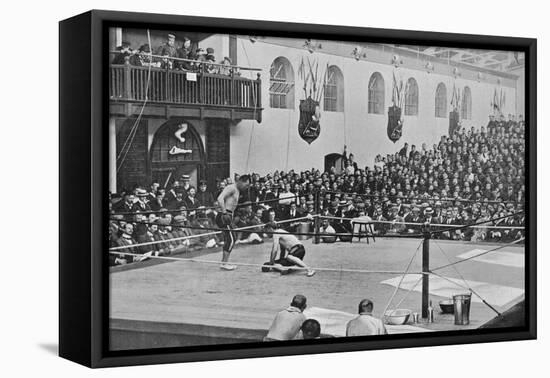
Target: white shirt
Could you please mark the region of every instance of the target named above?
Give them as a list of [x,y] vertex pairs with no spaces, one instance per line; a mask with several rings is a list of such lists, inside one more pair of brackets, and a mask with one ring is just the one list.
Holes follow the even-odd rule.
[[293,193],[289,192],[283,192],[279,194],[279,198],[283,200],[278,201],[280,202],[278,203],[284,205],[289,205],[293,202],[295,201],[295,196]]
[[347,323],[346,332],[346,336],[358,336],[379,335],[383,335],[388,333],[383,323],[380,319],[373,317],[371,313],[362,313]]

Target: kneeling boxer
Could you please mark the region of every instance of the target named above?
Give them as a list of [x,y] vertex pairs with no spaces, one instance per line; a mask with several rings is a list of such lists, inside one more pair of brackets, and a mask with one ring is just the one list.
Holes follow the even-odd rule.
[[[307,271],[306,275],[309,277],[313,276],[316,272],[307,266],[304,262],[305,250],[304,246],[296,237],[287,231],[280,228],[278,228],[273,231],[273,243],[271,251],[269,263],[264,264],[263,271],[275,270],[283,274],[289,273],[293,266],[303,268]],[[275,259],[279,250],[280,248],[279,259]]]

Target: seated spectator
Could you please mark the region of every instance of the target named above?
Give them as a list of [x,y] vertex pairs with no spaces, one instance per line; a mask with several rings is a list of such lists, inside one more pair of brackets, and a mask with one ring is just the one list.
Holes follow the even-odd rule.
[[373,302],[369,299],[364,299],[359,303],[358,310],[358,316],[347,323],[346,330],[346,336],[358,336],[381,335],[388,334],[383,321],[371,315],[374,307]]
[[214,198],[212,194],[212,193],[207,190],[207,184],[205,180],[201,180],[199,183],[199,189],[196,195],[196,197],[200,204],[206,207],[212,207],[214,204]]
[[324,219],[321,226],[320,230],[320,234],[321,234],[320,238],[323,243],[332,243],[336,242],[337,238],[335,229],[332,227],[327,219]]
[[135,198],[135,202],[136,208],[133,210],[136,211],[147,212],[151,210],[151,209],[148,203],[148,194],[146,190],[140,188],[136,188],[134,192]]
[[156,240],[154,235],[157,231],[156,216],[153,214],[150,215],[147,221],[147,227],[146,232],[141,234],[137,236],[136,240],[138,244],[153,243],[155,244],[151,244],[143,245],[139,247],[139,253],[144,256],[138,261],[142,261],[152,256],[159,256],[159,244],[158,244],[154,243]]
[[187,198],[185,198],[185,205],[188,210],[191,211],[198,208],[202,205],[198,199],[196,197],[196,191],[195,187],[190,187],[188,191],[187,192]]
[[307,306],[306,303],[306,297],[299,294],[294,296],[289,307],[279,312],[275,317],[264,340],[265,341],[278,341],[295,339],[299,333],[302,325],[306,319],[303,313]]
[[319,339],[321,334],[321,326],[319,322],[317,320],[313,319],[308,319],[302,324],[301,328],[302,334],[304,340],[313,339]]
[[[120,213],[133,213],[138,210],[139,210],[139,207],[136,202],[137,202],[136,196],[132,193],[129,192],[124,195],[124,200],[117,203],[116,207],[115,208],[115,212]],[[132,217],[127,215],[126,219],[130,219]]]
[[167,201],[164,200],[164,195],[165,197],[164,191],[163,191],[159,189],[156,194],[155,198],[153,201],[149,202],[150,209],[153,211],[157,212],[168,207]]
[[123,265],[134,261],[135,258],[138,259],[138,258],[132,255],[118,254],[121,253],[139,254],[137,247],[132,247],[136,242],[133,237],[134,227],[132,223],[125,223],[122,228],[122,232],[121,236],[117,239],[115,243],[117,247],[127,247],[116,251],[117,253],[112,261],[112,265]]

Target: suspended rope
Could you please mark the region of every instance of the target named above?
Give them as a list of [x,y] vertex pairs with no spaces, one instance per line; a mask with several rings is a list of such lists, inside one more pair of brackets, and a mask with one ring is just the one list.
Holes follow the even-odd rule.
[[433,273],[433,269],[430,273],[443,279],[453,284],[462,288],[470,291],[477,297],[487,306],[492,310],[498,315],[502,314],[494,307],[490,304],[482,297],[476,292],[468,286],[464,286],[456,282],[456,281],[434,272]]
[[[245,172],[249,172],[249,164],[253,139],[255,127],[255,123],[253,121],[252,123],[249,140],[245,167]],[[252,87],[252,92],[254,104],[253,114],[254,116],[254,120],[256,117],[256,110],[257,104],[255,92],[255,84],[253,84]],[[247,60],[247,63],[250,67],[250,62],[246,48],[242,39],[241,40],[241,46]],[[252,78],[252,72],[250,72],[251,76],[251,80]]]
[[[129,134],[121,150],[121,155],[127,144],[127,147],[121,160],[117,167],[116,172],[118,173],[122,167],[127,156],[131,148],[134,139],[140,124],[143,113],[146,105],[148,101],[148,94],[150,82],[152,65],[153,64],[149,64],[146,84],[145,91],[145,98],[139,113]],[[147,35],[149,46],[152,47],[150,35],[150,31],[151,30],[147,29]],[[150,47],[149,55],[150,63],[152,63],[152,51]],[[117,163],[120,157],[120,153],[117,157]]]
[[[433,240],[434,244],[435,244],[446,259],[448,263],[451,263],[452,262],[448,255],[446,254],[442,248],[439,243],[438,244],[434,238]],[[451,265],[451,266],[462,280],[466,286],[470,287],[469,283],[466,280],[455,265]]]
[[423,241],[420,242],[422,243],[420,243],[411,257],[406,267],[405,271],[401,277],[398,284],[395,289],[384,309],[383,314],[386,314],[386,312],[391,304],[395,296],[400,288],[403,281],[405,277],[408,273],[411,266],[419,250],[423,243]]

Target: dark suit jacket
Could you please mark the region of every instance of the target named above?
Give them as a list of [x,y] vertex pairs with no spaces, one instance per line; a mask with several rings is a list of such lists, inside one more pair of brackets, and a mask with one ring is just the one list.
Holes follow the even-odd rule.
[[185,204],[188,210],[189,209],[195,209],[203,205],[201,203],[195,196],[194,201],[189,197],[186,197],[185,200]]

